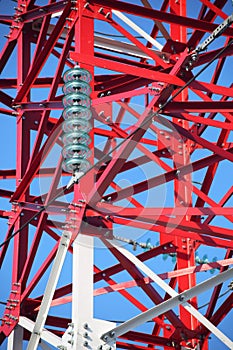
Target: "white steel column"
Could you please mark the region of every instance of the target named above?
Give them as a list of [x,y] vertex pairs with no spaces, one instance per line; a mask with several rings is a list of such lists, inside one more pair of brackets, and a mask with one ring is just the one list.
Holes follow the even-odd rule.
[[[83,235],[79,234],[73,244],[73,277],[72,300],[72,322],[74,326],[74,333],[77,334],[81,332],[85,332],[88,328],[90,322],[93,318],[93,267],[94,263],[93,252],[93,237]],[[74,337],[74,349],[79,349],[83,346],[82,341],[83,343],[82,337]]]
[[93,248],[94,238],[86,235],[79,234],[73,244],[73,277],[72,300],[72,321],[62,338],[62,345],[65,347],[60,347],[60,349],[79,350],[83,349],[94,350],[100,349],[105,350],[114,350],[116,347],[114,338],[106,345],[104,341],[100,338],[103,333],[116,325],[108,321],[100,320],[94,318],[93,297],[93,276],[94,254],[94,246]]
[[64,231],[62,235],[58,249],[54,261],[46,287],[40,308],[36,320],[35,325],[30,338],[27,348],[27,350],[36,350],[38,346],[41,335],[48,313],[51,303],[57,284],[66,255],[71,237],[71,231]]
[[11,333],[8,338],[7,343],[7,350],[15,350],[15,349],[19,350],[23,350],[23,329],[21,326],[17,325],[13,331]]
[[181,304],[207,328],[227,346],[231,349],[233,349],[233,342],[226,336],[196,309],[191,305],[187,301],[201,293],[206,291],[215,286],[233,277],[233,268],[209,279],[186,291],[179,294],[173,289],[156,274],[135,256],[124,248],[111,244],[125,256],[149,277],[169,294],[172,298],[125,322],[119,326],[102,335],[102,339],[106,341],[110,338],[119,336],[141,324],[148,321],[157,316],[173,308],[179,304]]

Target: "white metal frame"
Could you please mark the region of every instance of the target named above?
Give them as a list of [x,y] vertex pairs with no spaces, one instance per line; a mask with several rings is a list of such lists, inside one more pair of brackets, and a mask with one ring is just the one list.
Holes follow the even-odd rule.
[[179,294],[173,289],[156,274],[135,256],[124,248],[120,247],[115,244],[111,245],[116,249],[134,264],[149,277],[169,294],[171,298],[156,306],[132,318],[120,325],[103,334],[101,338],[107,342],[113,337],[115,338],[156,317],[172,309],[180,304],[195,317],[230,349],[233,349],[233,342],[197,310],[191,305],[187,301],[217,285],[233,277],[233,268],[219,274]]
[[71,237],[71,231],[63,231],[63,233],[59,245],[54,261],[50,274],[46,287],[42,301],[32,332],[27,348],[27,350],[36,350],[38,346],[41,336],[42,331],[45,324],[48,313],[57,284],[61,271],[65,258],[69,245]]

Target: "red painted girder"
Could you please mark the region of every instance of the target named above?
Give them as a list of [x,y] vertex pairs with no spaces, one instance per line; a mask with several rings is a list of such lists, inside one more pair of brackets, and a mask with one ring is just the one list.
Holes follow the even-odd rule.
[[67,3],[63,1],[57,1],[59,2],[52,3],[48,5],[44,6],[36,6],[32,9],[26,12],[21,14],[20,16],[24,23],[29,22],[31,22],[36,19],[41,19],[42,16],[47,16],[57,12],[62,11],[66,7]]
[[[146,308],[139,300],[132,296],[129,292],[125,290],[122,290],[118,292],[129,301],[140,310],[143,312],[147,310],[147,306]],[[106,288],[111,288],[111,286],[116,284],[116,282],[107,275],[103,275],[103,280],[110,285],[109,286],[109,287]],[[102,272],[101,270],[96,267],[95,268],[95,273]]]
[[4,109],[5,108],[0,108],[0,113],[3,114],[7,115],[12,116],[12,110]]
[[172,112],[169,114],[165,112],[164,114],[168,114],[169,117],[172,114],[173,118],[175,118],[193,122],[195,123],[202,124],[206,126],[214,127],[216,128],[228,130],[232,130],[233,128],[232,124],[227,124],[226,122],[222,122],[215,120],[210,119],[209,116],[206,118],[198,116],[194,116],[190,114],[182,112],[182,107],[180,111],[182,114],[177,113],[173,113]]
[[[167,254],[172,253],[175,251],[175,246],[171,243],[166,243],[168,244],[163,244],[159,246],[145,252],[138,254],[137,257],[140,261],[145,261],[165,253],[166,252]],[[124,269],[122,265],[119,263],[108,268],[104,269],[100,272],[95,273],[94,277],[94,281],[95,283],[103,279],[103,274],[107,275],[105,276],[110,276],[116,274],[120,272]],[[166,247],[166,249],[163,248]]]
[[129,340],[136,342],[156,345],[161,346],[165,346],[169,348],[170,347],[174,350],[174,347],[176,343],[175,341],[173,342],[172,339],[168,339],[164,337],[157,336],[145,333],[138,332],[134,331],[130,331],[121,336],[120,339],[124,339]]
[[4,261],[10,241],[9,239],[13,233],[14,227],[14,223],[16,222],[12,222],[9,227],[3,241],[3,242],[7,241],[6,242],[1,249],[0,254],[0,269]]
[[97,215],[98,217],[99,213],[106,215],[117,215],[125,217],[136,218],[139,220],[145,218],[153,218],[162,215],[182,216],[189,215],[187,216],[196,215],[229,215],[229,216],[233,214],[233,207],[210,207],[212,208],[204,207],[164,207],[160,208],[156,207],[144,208],[127,208],[118,206],[114,206],[110,204],[101,202],[97,204],[97,211],[96,212],[91,209],[86,211],[86,215]]
[[[206,174],[205,174],[201,188],[201,190],[203,193],[208,194],[212,184],[214,180],[214,177],[218,168],[219,163],[215,163],[208,167]],[[225,145],[224,144],[227,139],[229,135],[229,131],[227,132],[226,130],[222,130],[218,139],[217,144],[219,146]],[[205,200],[202,198],[198,197],[196,201],[195,206],[204,206]]]
[[15,102],[17,103],[22,100],[25,95],[27,94],[31,87],[41,70],[46,60],[50,54],[54,46],[56,41],[58,40],[63,29],[64,25],[66,22],[66,18],[70,11],[71,4],[72,3],[68,2],[65,7],[63,12],[54,28],[54,29],[44,46],[43,49],[38,56],[34,64],[31,68],[29,73],[26,77],[23,83],[23,85],[19,90],[16,97],[15,98]]
[[[124,97],[131,97],[141,95],[147,93],[151,93],[151,89],[146,87],[138,90],[131,90],[129,82],[126,85],[127,91],[123,91],[119,93],[113,93],[114,91],[111,92],[111,95],[100,98],[94,98],[92,103],[93,107],[106,102],[116,101]],[[193,92],[197,90],[202,91],[233,97],[233,88],[228,88],[220,86],[199,81],[195,81],[188,86],[193,89]],[[20,107],[23,110],[51,110],[55,109],[62,110],[63,106],[61,99],[55,101],[43,101],[35,102],[31,101],[27,102],[20,102]],[[221,109],[225,112],[227,108],[232,108],[228,105],[231,102],[221,101],[212,101],[217,113],[218,111],[218,103]],[[198,112],[201,109],[197,106],[194,106],[198,102],[189,102],[194,104],[190,106],[188,101],[183,103],[188,103],[188,107],[194,108],[196,107]],[[180,110],[177,107],[178,102],[171,102],[176,104],[174,104],[174,113],[178,109],[178,112],[182,112],[182,109]],[[173,111],[169,104],[166,108],[167,111]],[[208,104],[204,107],[209,111],[212,110]],[[7,98],[8,107],[11,107],[10,100],[10,98]],[[38,82],[38,89],[41,85]],[[41,87],[46,87],[42,83]],[[194,121],[194,116],[193,119],[188,119]],[[144,84],[141,82],[140,86]],[[47,85],[50,86],[50,84]]]
[[[163,216],[161,215],[156,218],[156,214],[154,217],[153,215],[147,216],[142,213],[137,216],[136,215],[128,216],[131,218],[146,223],[156,224],[161,226],[173,228],[175,230],[177,229],[185,231],[190,231],[191,236],[193,232],[206,235],[214,236],[227,239],[232,239],[233,235],[233,230],[228,229],[216,226],[212,226],[201,223],[191,222],[193,221],[187,221],[181,218],[177,222],[177,219],[172,217]],[[126,217],[119,212],[115,212],[115,216]],[[135,208],[135,212],[143,211],[144,209],[139,208]],[[107,210],[106,213],[111,215]]]
[[[188,42],[188,46],[190,47],[191,46],[195,48],[197,44],[201,39],[204,36],[205,32],[196,30],[192,35]],[[204,10],[204,14],[203,12],[201,18],[206,21],[210,23],[208,24],[211,24],[217,16],[216,12],[215,12],[210,9],[210,10],[206,12],[204,7],[203,5]],[[219,8],[223,8],[227,1],[228,0],[216,0],[215,2],[214,0],[214,5]],[[213,30],[212,28],[211,33]]]
[[144,68],[140,68],[125,64],[114,61],[114,62],[109,59],[106,59],[95,57],[88,55],[71,52],[69,57],[75,61],[83,63],[87,61],[92,65],[107,69],[112,70],[119,72],[128,74],[130,72],[132,75],[144,78],[149,78],[154,81],[160,81],[174,85],[183,86],[184,84],[183,80],[173,75],[169,75],[169,74]]
[[[103,242],[106,246],[120,263],[120,264],[124,270],[128,272],[135,280],[137,280],[140,285],[141,288],[145,293],[155,304],[160,304],[163,300],[163,299],[160,295],[156,290],[156,289],[149,284],[148,285],[144,284],[140,284],[140,281],[143,280],[143,275],[135,265],[130,261],[121,253],[115,248],[111,245],[110,241],[105,241],[107,240],[102,239]],[[166,315],[166,316],[171,323],[176,327],[181,327],[185,329],[185,327],[182,321],[176,316],[172,310],[170,310],[164,314]]]
[[0,189],[0,196],[4,198],[11,198],[14,192],[12,191],[7,190],[3,189]]
[[200,1],[215,13],[224,20],[227,18],[226,12],[225,14],[220,8],[219,8],[208,0],[200,0]]
[[226,316],[231,310],[233,306],[233,295],[231,290],[229,297],[228,295],[228,297],[221,305],[216,311],[212,317],[211,316],[210,320],[213,324],[217,326]]
[[[225,194],[219,202],[219,204],[218,202],[219,206],[224,206],[231,197],[233,193],[233,186],[231,186],[231,187]],[[210,216],[203,222],[206,224],[208,224],[213,220],[214,216],[210,215],[212,216]]]
[[[212,93],[210,93],[206,94],[200,91],[195,91],[196,94],[205,101],[210,102],[212,102],[212,100],[210,96],[212,96]],[[226,122],[233,122],[233,118],[232,114],[224,111],[221,112],[221,113],[226,119],[225,123]],[[208,120],[212,120],[216,115],[218,113],[217,111],[213,111],[207,116]],[[219,102],[226,102],[227,99],[229,99],[223,96]],[[199,115],[200,117],[204,117],[205,115],[206,114],[201,112]],[[199,133],[200,136],[203,133]],[[222,136],[219,137],[219,138],[220,139]],[[206,119],[205,117],[204,120]],[[200,126],[199,127],[200,129]]]
[[[27,256],[20,278],[22,285],[26,285],[35,256],[40,242],[44,227],[45,224],[47,220],[48,215],[44,210],[40,215],[38,222],[38,225],[31,245],[30,250]],[[56,169],[47,195],[45,201],[45,207],[49,202],[54,196],[54,193],[60,180],[60,169],[62,161],[62,157],[61,156]]]
[[[190,83],[189,87],[191,90],[198,91],[203,91],[209,93],[214,93],[220,95],[229,97],[233,97],[233,90],[232,85],[229,87],[225,87],[221,85],[212,83],[207,83],[202,81],[196,80],[191,83]],[[222,100],[218,101],[221,102],[221,101]]]
[[145,52],[151,59],[155,61],[156,65],[159,65],[164,68],[167,68],[171,65],[166,63],[165,62],[165,61],[144,45],[128,31],[124,28],[118,23],[112,19],[111,22],[111,26],[117,30],[119,32],[125,37],[129,39],[130,41],[131,42],[143,52]]
[[232,56],[233,52],[233,45],[231,45],[228,47],[221,53],[220,52],[223,48],[213,50],[208,52],[209,53],[204,53],[200,55],[198,60],[196,64],[195,62],[195,66],[200,66],[206,64],[204,63],[208,63],[218,55],[218,59],[221,59],[230,56]]
[[[54,78],[50,77],[38,77],[34,82],[32,86],[34,88],[46,88],[51,87],[52,79]],[[9,88],[12,89],[16,89],[17,87],[16,78],[1,78],[0,81],[0,87],[1,89],[5,89]],[[60,79],[59,86],[65,85],[64,84],[61,77]]]
[[2,15],[1,13],[0,18],[0,24],[2,24],[11,25],[12,21],[13,21],[12,16],[6,15]]
[[145,232],[148,231],[165,234],[167,235],[169,234],[171,238],[172,241],[176,235],[177,236],[184,238],[190,238],[202,244],[215,247],[229,248],[233,248],[233,243],[232,239],[228,240],[222,239],[217,238],[212,236],[210,237],[207,235],[201,233],[201,234],[193,232],[188,232],[177,228],[172,231],[170,229],[169,233],[166,227],[166,226],[159,225],[155,224],[147,223],[119,217],[112,217],[111,219],[114,223],[122,225],[126,225],[132,227],[134,227],[145,230]]
[[160,115],[157,115],[153,118],[161,124],[167,126],[170,130],[173,126],[174,128],[178,134],[183,135],[184,137],[189,139],[199,144],[205,148],[211,151],[215,154],[219,155],[232,162],[233,160],[233,156],[230,151],[226,151],[222,148],[215,144],[214,144],[199,136],[195,133],[193,133],[177,124],[171,121],[166,121],[168,120]]
[[[56,96],[56,94],[58,87],[59,82],[65,65],[65,61],[68,54],[70,45],[72,41],[73,36],[72,33],[72,29],[71,32],[68,32],[67,35],[62,51],[52,82],[48,96],[48,102],[51,98],[53,100]],[[50,114],[49,111],[43,111],[42,115],[40,119],[40,122],[37,134],[31,154],[30,162],[29,163],[28,167],[30,167],[31,162],[32,162],[36,155],[38,153],[41,146],[45,131],[47,128],[47,122]],[[43,45],[43,39],[42,37],[42,41],[41,45]],[[39,48],[37,47],[38,51],[40,51],[40,46]],[[37,57],[36,55],[35,58]]]
[[[131,4],[121,1],[108,0],[107,4],[110,8],[147,18],[167,23],[179,24],[182,26],[203,31],[203,36],[205,32],[212,32],[219,25],[212,23],[208,19],[204,20],[200,20],[192,18],[179,16],[172,13],[166,12],[161,11],[140,6],[133,4]],[[93,3],[98,5],[105,6],[107,1],[103,0],[93,0]],[[229,36],[233,36],[233,28],[228,28],[222,35]]]
[[122,342],[117,341],[117,348],[119,349],[134,350],[148,350],[148,346],[142,346],[134,344],[127,343],[120,341]]
[[[211,298],[206,312],[206,316],[209,320],[210,317],[212,317],[214,310],[217,304],[220,293],[222,289],[223,284],[216,285],[211,296]],[[233,251],[228,249],[225,255],[225,259],[227,259],[232,258],[233,254]],[[226,266],[221,266],[220,269],[220,273],[221,273],[227,270],[228,267]]]
[[10,215],[11,217],[12,212],[11,211],[1,210],[0,211],[0,217],[3,218],[9,219]]
[[53,260],[56,254],[59,244],[59,242],[57,242],[52,250],[48,254],[46,258],[35,274],[31,280],[27,285],[25,290],[22,293],[21,298],[21,302],[23,302],[25,298],[27,298],[36,286],[43,276],[45,272],[48,268]]
[[179,102],[173,101],[168,104],[164,109],[165,112],[171,112],[169,113],[177,112],[181,113],[186,112],[220,112],[218,113],[225,112],[233,112],[233,110],[232,101],[191,101]]
[[[158,276],[164,280],[176,277],[182,276],[199,272],[205,272],[212,269],[217,269],[223,266],[228,266],[232,264],[233,264],[233,258],[229,259],[220,260],[216,262],[209,263],[196,266],[192,266],[187,268],[180,269],[158,274]],[[102,287],[94,290],[94,296],[96,296],[109,293],[118,291],[138,286],[138,282],[134,280],[130,280],[132,281],[128,281],[119,283],[112,284],[111,286]],[[146,284],[154,282],[153,281],[153,280],[148,277],[144,277],[142,282]]]
[[2,91],[0,91],[0,102],[5,105],[11,108],[13,99],[11,96]]
[[[106,199],[111,196],[111,201],[114,201],[126,198],[128,196],[128,192],[132,194],[132,186],[134,194],[139,193],[168,182],[174,180],[176,177],[183,176],[192,172],[194,172],[217,162],[224,160],[224,158],[215,154],[199,160],[189,164],[181,167],[178,169],[174,169],[170,171],[152,178],[146,180],[123,189],[117,193],[115,192],[108,194],[102,198]],[[133,163],[128,163],[129,167],[128,168],[123,166],[122,171],[130,169],[133,167]],[[231,148],[227,151],[233,153],[233,148]]]
[[8,40],[5,45],[1,52],[0,57],[0,74],[1,74],[13,51],[17,43],[17,41],[15,40],[10,41]]
[[[16,200],[20,200],[22,196],[30,185],[31,182],[37,172],[43,161],[54,144],[55,141],[58,137],[61,132],[60,128],[56,125],[52,131],[37,155],[34,159],[30,169],[28,169],[23,178],[12,197],[12,201]],[[58,123],[62,123],[61,119]]]
[[[116,152],[113,158],[101,176],[96,183],[96,187],[90,192],[88,197],[88,201],[94,204],[100,199],[107,188],[116,175],[122,167],[131,153],[135,147],[135,142],[137,143],[143,136],[146,131],[151,123],[150,113],[152,109],[156,102],[159,102],[161,98],[169,97],[173,90],[173,85],[169,85],[165,84],[160,95],[153,98],[148,105],[143,113],[135,124],[135,129],[132,133],[128,135],[126,140]],[[181,66],[186,59],[186,51],[180,59],[171,70],[170,75],[175,76],[179,71]]]

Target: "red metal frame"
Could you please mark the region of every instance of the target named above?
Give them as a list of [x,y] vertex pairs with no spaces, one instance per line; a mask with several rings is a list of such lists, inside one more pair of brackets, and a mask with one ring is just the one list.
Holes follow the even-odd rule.
[[[130,287],[139,288],[155,305],[167,299],[139,270],[111,245],[111,240],[119,228],[134,228],[136,233],[140,229],[159,240],[159,246],[138,255],[139,260],[155,262],[166,253],[178,256],[173,271],[169,265],[159,275],[180,292],[196,285],[196,275],[217,267],[221,274],[232,262],[232,206],[227,206],[233,193],[233,187],[223,188],[220,200],[214,194],[220,174],[223,182],[227,175],[222,164],[233,162],[233,150],[230,132],[233,128],[233,84],[228,79],[230,58],[233,53],[232,45],[219,55],[208,74],[195,79],[160,111],[160,107],[191,79],[196,71],[212,60],[229,41],[233,34],[233,27],[223,32],[224,43],[200,54],[197,60],[192,59],[192,52],[202,40],[206,32],[211,33],[217,26],[216,17],[226,19],[229,13],[225,13],[227,0],[198,0],[200,11],[188,17],[188,1],[164,0],[160,9],[152,1],[142,0],[136,4],[110,0],[51,1],[42,6],[36,0],[19,0],[13,16],[0,15],[0,25],[10,25],[10,31],[0,56],[0,70],[3,74],[0,80],[0,111],[2,118],[16,118],[16,160],[14,169],[0,169],[0,180],[16,180],[16,187],[10,189],[0,188],[1,197],[9,199],[13,209],[1,208],[0,217],[10,222],[0,254],[0,265],[4,267],[7,255],[13,254],[11,285],[0,328],[0,343],[4,342],[17,324],[20,315],[35,320],[42,298],[37,289],[54,259],[61,235],[60,230],[69,224],[71,211],[80,223],[82,233],[95,236],[106,245],[106,259],[113,255],[119,263],[102,267],[94,266],[94,283],[103,281],[108,284],[95,288],[94,297],[117,293],[141,312],[149,308],[147,301],[132,292]],[[61,156],[56,164],[43,165],[55,147],[61,151],[62,96],[61,92],[63,71],[78,63],[93,74],[92,89],[93,122],[91,163],[99,162],[72,191],[66,191],[61,179],[67,181],[67,174],[61,171]],[[185,346],[193,350],[199,343],[200,349],[207,350],[209,332],[181,306],[178,315],[172,310],[154,319],[151,331],[129,332],[117,340],[117,349],[144,349],[162,346],[165,350]],[[209,293],[209,304],[205,316],[217,326],[231,312],[232,304],[231,295],[220,300],[222,284]],[[165,45],[160,53],[150,43],[134,36],[131,29],[121,23],[114,14],[114,9],[130,16],[147,31],[146,22],[151,24],[151,36]],[[215,248],[222,257],[218,262],[195,267],[195,252],[202,246]],[[169,186],[169,201],[163,205],[146,205],[144,199],[152,190],[164,185]],[[63,286],[58,286],[52,304],[53,309],[71,302],[72,281],[66,281]],[[100,22],[104,27],[102,37],[117,32],[125,38],[108,41],[113,49],[99,49],[95,42],[95,30]],[[58,312],[56,316],[47,318],[46,324],[54,334],[62,336],[70,320]],[[140,171],[152,163],[161,168],[159,173],[150,173],[146,179],[135,176],[135,170]],[[51,201],[62,189],[77,202],[83,203],[78,210],[61,198]],[[42,263],[36,263],[35,258],[39,257],[46,239],[52,240]],[[34,184],[42,178],[51,181],[47,189],[34,190]],[[15,53],[17,76],[12,75],[8,63]],[[113,48],[119,44],[129,48],[128,43],[137,50],[137,54]],[[23,227],[14,238],[13,252],[8,240],[13,232]],[[137,99],[144,96],[144,111],[138,112]],[[130,183],[123,187],[119,185],[118,176],[124,176]],[[135,119],[124,125],[128,112]],[[200,173],[199,180],[200,186],[191,178]],[[195,298],[191,303],[198,308],[201,302]],[[125,280],[119,279],[117,274],[125,271]],[[150,112],[162,112],[149,119]],[[54,73],[50,73],[51,61],[54,65]],[[28,332],[24,331],[24,339],[28,341]],[[74,229],[72,241],[78,233]],[[73,254],[71,244],[68,254]],[[125,319],[130,317],[125,310]],[[41,209],[48,204],[46,211]]]

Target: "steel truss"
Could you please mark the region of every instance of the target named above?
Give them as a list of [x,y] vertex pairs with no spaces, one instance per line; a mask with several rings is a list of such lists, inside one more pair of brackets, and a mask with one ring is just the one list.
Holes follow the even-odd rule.
[[[227,0],[197,0],[194,7],[188,0],[134,1],[75,0],[61,1],[19,0],[11,15],[0,15],[1,27],[10,26],[0,58],[0,111],[3,124],[15,121],[16,142],[9,126],[9,158],[16,157],[13,168],[2,163],[0,195],[9,200],[10,207],[3,202],[0,212],[1,221],[8,224],[5,235],[2,223],[0,263],[7,290],[3,299],[0,344],[8,344],[8,350],[22,350],[26,342],[28,350],[41,349],[171,349],[210,349],[209,337],[211,333],[227,348],[232,348],[232,340],[227,331],[222,332],[220,323],[230,314],[232,307],[232,270],[227,268],[233,263],[232,251],[233,223],[231,200],[233,189],[230,173],[233,154],[231,135],[233,124],[231,57],[233,53],[231,42],[233,31],[227,18],[230,14]],[[93,74],[92,93],[91,167],[74,186],[67,186],[71,176],[62,170],[62,100],[63,72],[78,65]],[[218,259],[214,263],[196,256],[201,249],[217,255]],[[207,37],[212,33],[218,33],[222,32],[218,39]],[[213,277],[201,274],[209,270],[215,273]],[[222,22],[228,25],[221,30],[217,26]],[[11,284],[5,277],[11,270]],[[208,43],[207,52],[200,49]],[[208,304],[202,309],[203,299]],[[204,299],[198,296],[204,292]]]

